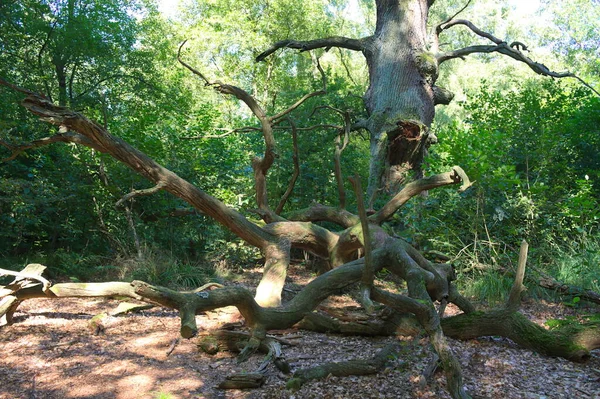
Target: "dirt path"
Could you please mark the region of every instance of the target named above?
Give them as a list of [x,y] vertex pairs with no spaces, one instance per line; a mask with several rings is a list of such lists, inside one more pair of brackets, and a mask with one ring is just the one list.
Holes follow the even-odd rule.
[[[120,303],[114,300],[37,299],[24,302],[19,309],[14,325],[0,329],[0,399],[85,398],[154,399],[197,398],[449,398],[444,389],[444,378],[438,372],[428,386],[419,385],[419,374],[426,366],[431,355],[426,341],[411,340],[403,341],[403,353],[387,370],[375,376],[341,378],[331,377],[325,380],[308,383],[296,392],[285,391],[286,377],[271,365],[267,370],[267,382],[261,389],[224,391],[214,388],[231,372],[254,371],[262,361],[262,355],[254,355],[249,362],[237,366],[234,353],[223,353],[213,356],[198,353],[194,340],[182,340],[168,357],[167,352],[178,336],[179,320],[177,313],[158,308],[118,317],[109,316],[104,321],[105,331],[97,335],[90,326],[90,320],[94,315],[111,312]],[[468,391],[476,397],[511,399],[574,398],[600,398],[600,354],[596,350],[591,361],[583,365],[546,357],[519,348],[509,340],[490,338],[468,342],[451,341],[464,369]],[[282,336],[300,335],[295,346],[284,347],[286,357],[294,369],[329,361],[337,361],[370,356],[380,348],[397,338],[374,338],[346,337],[299,331],[287,332]],[[571,310],[557,305],[537,304],[524,308],[529,317],[541,324],[546,318],[560,316]],[[206,329],[237,319],[232,307],[197,316],[199,326]]]

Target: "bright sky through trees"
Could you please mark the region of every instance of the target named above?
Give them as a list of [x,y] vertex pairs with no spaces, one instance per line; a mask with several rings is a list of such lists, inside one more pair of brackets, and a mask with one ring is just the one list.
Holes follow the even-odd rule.
[[[538,10],[540,6],[540,0],[529,0],[525,1],[521,0],[509,0],[509,3],[518,10],[520,11],[521,15],[531,14]],[[159,8],[160,12],[169,17],[174,17],[177,13],[181,0],[158,0]],[[360,13],[357,0],[351,0],[347,10],[348,14],[352,19],[352,14]]]

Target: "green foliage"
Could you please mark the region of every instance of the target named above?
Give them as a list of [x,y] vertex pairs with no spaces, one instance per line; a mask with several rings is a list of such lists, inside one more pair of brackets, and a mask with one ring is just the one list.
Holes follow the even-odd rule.
[[140,280],[159,285],[170,287],[176,289],[189,289],[198,287],[216,278],[214,269],[210,266],[198,261],[191,261],[179,258],[172,255],[154,250],[145,250],[142,258],[118,258],[114,260],[115,267],[118,271],[117,278],[125,281]]
[[588,238],[588,239],[573,243],[572,247],[561,248],[557,251],[555,261],[549,265],[553,274],[558,280],[567,284],[592,290],[596,292],[600,291],[600,270],[598,266],[600,263],[600,244],[597,239]]
[[396,231],[424,250],[434,249],[456,255],[454,263],[470,291],[495,299],[499,298],[503,277],[492,271],[502,267],[514,270],[519,241],[526,238],[530,244],[529,262],[568,284],[598,289],[597,270],[599,234],[600,165],[597,151],[600,146],[600,101],[583,88],[545,80],[534,80],[524,84],[516,82],[510,91],[487,88],[473,94],[465,105],[469,118],[462,123],[440,124],[437,129],[440,142],[430,157],[430,173],[447,170],[453,165],[461,165],[477,184],[463,195],[445,189],[432,192],[425,198],[413,199],[397,217]]
[[548,320],[545,324],[549,327],[550,330],[562,330],[568,333],[574,334],[592,326],[600,327],[600,314],[596,313],[597,314],[585,315],[578,317],[572,316],[568,316],[563,319],[552,319]]
[[481,272],[470,276],[468,275],[463,275],[459,283],[465,295],[487,301],[489,305],[497,303],[504,302],[510,292],[513,280],[513,279],[508,276],[495,272],[491,272]]
[[175,398],[172,394],[164,392],[158,392],[153,395],[152,399],[171,399]]
[[[178,45],[189,38],[182,56],[213,81],[218,80],[242,87],[256,97],[270,116],[282,111],[307,93],[321,88],[321,77],[311,54],[282,49],[264,62],[254,63],[254,57],[278,40],[292,37],[299,40],[336,35],[362,37],[373,29],[373,1],[358,2],[367,22],[348,19],[346,1],[241,0],[190,1],[178,21],[163,20],[150,0],[27,0],[0,3],[0,76],[82,112],[211,195],[244,212],[255,207],[251,158],[264,154],[263,140],[259,130],[214,137],[243,126],[258,127],[258,122],[239,101],[219,95],[176,62]],[[440,140],[429,158],[429,175],[460,164],[477,184],[464,194],[442,189],[410,201],[387,228],[423,250],[433,249],[457,255],[454,262],[469,294],[500,301],[512,279],[498,270],[513,270],[517,245],[525,237],[531,244],[530,261],[566,283],[599,290],[597,266],[600,256],[598,231],[600,187],[600,101],[580,87],[543,80],[518,80],[528,68],[505,63],[502,74],[489,66],[501,56],[488,54],[477,59],[466,74],[447,67],[439,81],[458,87],[461,108],[438,116],[436,133]],[[188,211],[188,205],[169,194],[161,193],[127,202],[131,217],[113,205],[131,189],[148,188],[148,183],[111,158],[85,148],[57,145],[27,152],[0,167],[0,250],[7,264],[35,260],[48,265],[52,275],[83,281],[113,277],[187,288],[200,285],[220,272],[241,269],[261,256],[203,215]],[[325,104],[351,113],[354,120],[366,117],[360,96],[369,81],[363,55],[344,50],[314,51],[328,77],[327,95],[312,98],[289,115],[298,127],[343,124],[339,113],[318,106]],[[283,212],[305,207],[315,201],[331,205],[339,204],[332,165],[336,128],[321,127],[299,133],[300,178]],[[571,66],[584,67],[586,75],[597,80],[597,48],[593,47],[595,21],[587,22],[572,11],[555,11],[555,27],[533,29],[531,37],[554,47]],[[34,119],[17,104],[23,96],[3,88],[0,92],[0,139],[15,144],[56,134],[53,128]],[[530,29],[510,19],[510,6],[483,0],[467,11],[478,26],[515,41]],[[285,191],[292,174],[292,136],[289,129],[276,129],[278,159],[268,174],[269,201],[273,209]],[[369,140],[354,134],[341,159],[345,176],[357,172],[367,180]],[[464,4],[449,0],[437,2],[430,16],[434,24],[452,15]],[[441,38],[458,46],[472,44],[472,36],[466,29],[454,29]],[[354,205],[351,186],[345,181],[351,211]],[[568,7],[589,7],[579,0]],[[481,70],[485,69],[489,80],[481,82]],[[558,38],[556,26],[569,34]],[[141,248],[137,248],[132,234],[139,236]],[[1,158],[11,155],[3,146]]]

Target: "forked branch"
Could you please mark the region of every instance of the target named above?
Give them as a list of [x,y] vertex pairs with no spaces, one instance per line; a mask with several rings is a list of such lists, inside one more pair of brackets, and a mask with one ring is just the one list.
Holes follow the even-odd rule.
[[320,64],[318,59],[316,59],[316,65],[321,75],[323,83],[322,90],[317,91],[307,94],[285,110],[273,116],[269,117],[254,97],[244,90],[238,87],[221,83],[222,82],[211,82],[199,71],[181,59],[181,51],[183,46],[186,42],[184,41],[180,46],[178,52],[178,60],[183,66],[202,79],[206,85],[211,86],[220,93],[232,95],[244,102],[258,119],[260,123],[265,145],[265,151],[263,157],[255,157],[252,162],[252,167],[254,171],[255,188],[256,200],[259,212],[265,221],[270,222],[281,219],[277,216],[277,212],[273,212],[268,204],[268,194],[267,190],[266,177],[275,160],[278,156],[276,152],[276,142],[273,133],[273,125],[278,123],[284,117],[299,107],[307,100],[315,96],[325,94],[327,82],[326,76]]
[[444,28],[443,29],[444,26],[455,18],[467,8],[470,4],[472,0],[468,0],[466,4],[457,12],[452,16],[448,18],[438,25],[437,25],[435,30],[436,34],[436,36],[440,36],[439,35]]
[[166,182],[160,181],[153,187],[146,189],[134,190],[122,197],[114,206],[118,207],[122,206],[124,202],[138,196],[146,196],[151,195],[165,188]]

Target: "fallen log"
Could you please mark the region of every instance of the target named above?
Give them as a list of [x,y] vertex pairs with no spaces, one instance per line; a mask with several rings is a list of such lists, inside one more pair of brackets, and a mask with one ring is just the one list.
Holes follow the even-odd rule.
[[338,362],[332,362],[309,368],[301,369],[295,372],[292,378],[287,382],[286,386],[288,389],[297,390],[305,383],[311,380],[324,378],[330,375],[335,376],[366,375],[375,374],[382,370],[389,361],[395,358],[399,350],[399,346],[395,344],[390,344],[381,349],[372,359],[361,359]]

